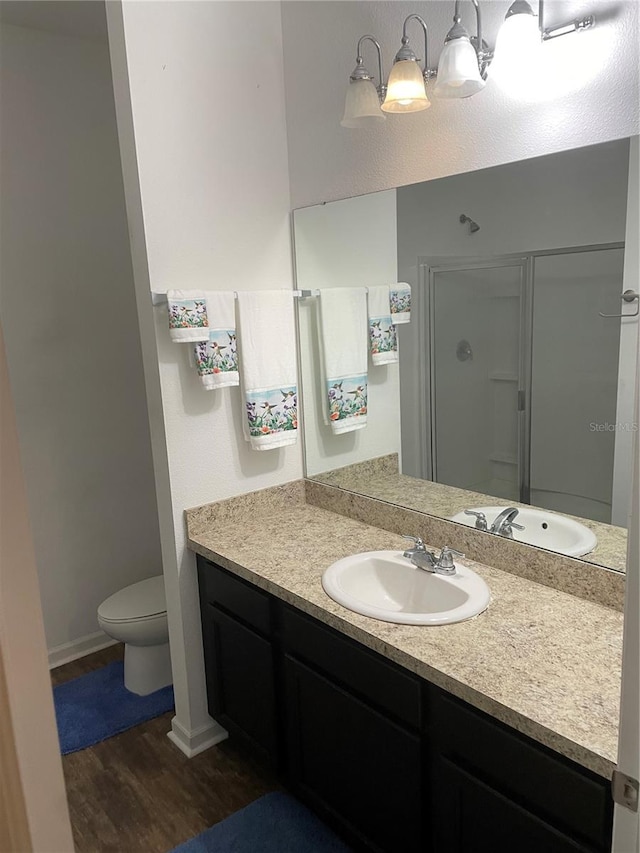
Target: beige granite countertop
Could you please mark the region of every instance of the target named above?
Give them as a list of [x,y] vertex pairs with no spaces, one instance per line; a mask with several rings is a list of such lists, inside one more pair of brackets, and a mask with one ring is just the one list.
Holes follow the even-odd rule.
[[302,481],[187,511],[188,547],[331,626],[551,748],[609,779],[615,766],[617,753],[623,614],[506,572],[465,560],[488,583],[493,597],[489,609],[475,619],[449,626],[419,627],[391,624],[355,614],[331,600],[321,587],[321,574],[334,561],[348,555],[369,550],[402,549],[405,543],[399,536],[305,503]]
[[[508,504],[517,507],[524,507],[528,505],[487,495],[413,477],[398,472],[396,453],[313,476],[313,480],[411,509],[447,519],[467,509],[480,506]],[[566,515],[592,530],[599,541],[594,551],[577,559],[617,571],[626,572],[627,529],[602,522]]]

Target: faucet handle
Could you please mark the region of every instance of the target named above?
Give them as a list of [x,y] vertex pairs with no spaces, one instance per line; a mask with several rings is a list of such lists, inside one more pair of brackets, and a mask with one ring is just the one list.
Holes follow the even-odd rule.
[[465,510],[464,514],[475,517],[476,519],[476,528],[485,531],[487,530],[487,521],[486,517],[484,513],[472,510]]
[[510,527],[514,529],[519,530],[521,531],[526,529],[524,525],[519,524],[512,521],[511,523],[510,521]]
[[455,573],[455,566],[453,558],[453,554],[459,557],[464,557],[466,554],[446,546],[443,547],[440,555],[436,563],[436,567],[440,569],[449,570],[451,574]]
[[425,545],[423,541],[420,537],[416,537],[411,535],[402,535],[402,538],[412,541],[416,550],[426,550]]

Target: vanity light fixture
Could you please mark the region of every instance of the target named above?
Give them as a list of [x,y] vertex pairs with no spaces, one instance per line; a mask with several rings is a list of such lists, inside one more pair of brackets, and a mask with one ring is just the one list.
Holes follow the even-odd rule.
[[[461,22],[460,10],[461,0],[455,0],[453,26],[447,34],[437,70],[428,67],[428,30],[426,21],[418,14],[411,14],[404,20],[401,46],[397,54],[386,86],[384,80],[380,43],[372,36],[363,36],[358,42],[356,66],[350,77],[342,125],[346,127],[362,127],[385,120],[383,113],[405,113],[421,111],[431,106],[425,84],[436,76],[434,96],[445,99],[459,99],[471,97],[485,88],[488,68],[491,64],[491,77],[513,79],[524,73],[537,73],[542,43],[561,36],[590,29],[596,21],[592,15],[552,27],[545,27],[544,0],[538,0],[538,15],[527,0],[514,0],[497,35],[495,51],[491,50],[483,39],[479,0],[472,0],[476,14],[476,35],[472,38]],[[373,77],[364,66],[360,48],[365,40],[372,41],[378,53],[379,85],[375,85]],[[419,59],[409,44],[406,25],[414,19],[424,31],[424,63]]]
[[[426,92],[426,81],[435,76],[436,72],[428,68],[428,36],[427,25],[423,18],[416,14],[411,14],[404,21],[401,47],[395,57],[394,63],[389,78],[386,96],[381,108],[384,112],[397,113],[417,112],[427,108],[431,105]],[[407,31],[407,24],[412,20],[417,20],[424,32],[424,63],[421,69],[420,61],[410,46]]]
[[476,30],[475,45],[461,22],[460,11],[460,0],[456,0],[454,14],[454,24],[446,36],[445,43],[439,60],[434,95],[440,98],[464,98],[472,96],[483,89],[486,84],[487,69],[492,59],[492,53],[482,39],[482,28],[480,7],[478,0],[472,0],[476,13]]
[[[385,121],[386,117],[379,107],[386,94],[387,88],[384,82],[381,48],[379,43],[373,36],[365,35],[358,40],[356,66],[350,77],[350,82],[347,90],[345,102],[345,109],[341,125],[345,127],[354,128],[364,127]],[[379,84],[376,88],[373,77],[364,66],[362,51],[363,41],[372,41],[377,50],[378,58]]]

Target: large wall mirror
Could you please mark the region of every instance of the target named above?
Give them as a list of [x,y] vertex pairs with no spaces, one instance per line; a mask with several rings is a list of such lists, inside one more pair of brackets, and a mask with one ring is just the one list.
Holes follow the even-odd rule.
[[302,290],[407,283],[412,287],[411,323],[398,327],[399,363],[370,367],[367,428],[336,436],[324,419],[317,298],[299,300],[303,417],[307,476],[349,490],[473,526],[490,528],[501,510],[518,508],[511,532],[515,539],[617,570],[624,571],[634,420],[635,357],[638,331],[638,285],[625,258],[629,163],[631,140],[621,140],[298,210],[294,214],[297,285]]

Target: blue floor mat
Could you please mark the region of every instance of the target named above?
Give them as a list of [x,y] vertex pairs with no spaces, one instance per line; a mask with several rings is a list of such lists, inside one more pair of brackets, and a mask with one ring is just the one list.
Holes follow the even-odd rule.
[[115,661],[106,666],[55,687],[53,693],[61,751],[65,755],[86,748],[173,709],[174,699],[172,686],[168,686],[146,696],[137,696],[124,687],[124,666],[122,661]]
[[194,838],[175,848],[171,853],[351,853],[350,849],[310,811],[289,795],[277,792],[264,796]]

